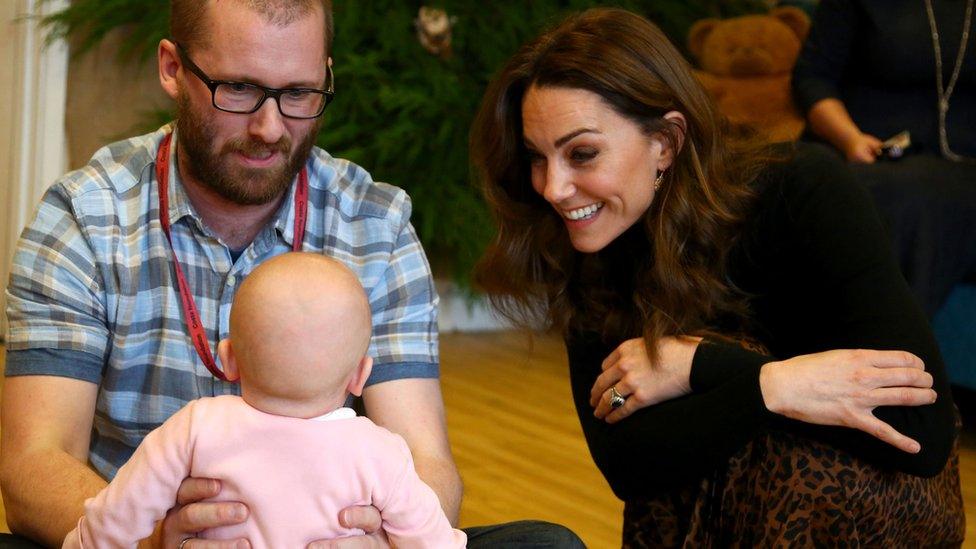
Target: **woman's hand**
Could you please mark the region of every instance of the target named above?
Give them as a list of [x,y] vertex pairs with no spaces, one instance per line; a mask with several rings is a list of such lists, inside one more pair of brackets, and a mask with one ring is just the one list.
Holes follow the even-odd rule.
[[[595,408],[594,415],[611,423],[620,421],[639,409],[682,396],[690,393],[690,375],[692,359],[701,338],[682,336],[662,337],[657,343],[659,362],[652,364],[643,338],[630,339],[619,345],[602,363],[603,372],[597,379],[591,391],[590,405]],[[615,387],[618,393],[627,399],[623,405],[615,409],[610,406],[610,387]]]
[[843,144],[843,151],[848,161],[856,163],[874,163],[882,148],[882,141],[875,137],[858,131],[848,140]]
[[768,363],[762,367],[760,374],[760,388],[768,410],[793,419],[815,424],[841,426],[861,430],[906,452],[917,453],[921,449],[918,442],[902,434],[873,415],[872,410],[879,406],[920,406],[934,403],[937,397],[936,392],[932,389],[933,377],[925,371],[923,362],[916,355],[900,351],[850,350],[835,350],[813,354],[798,356],[785,361]]
[[151,547],[191,549],[198,547],[246,549],[250,547],[248,540],[243,539],[222,541],[195,539],[196,533],[209,529],[244,522],[248,516],[248,509],[244,504],[235,502],[203,502],[202,500],[217,496],[221,489],[219,481],[213,479],[195,478],[187,478],[181,484],[177,492],[177,505],[169,511],[164,519],[157,524],[156,530],[151,537],[140,542],[140,547]]

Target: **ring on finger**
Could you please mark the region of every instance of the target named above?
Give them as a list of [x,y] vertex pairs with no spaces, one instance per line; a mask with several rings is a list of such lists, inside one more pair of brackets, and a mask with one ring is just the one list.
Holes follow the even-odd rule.
[[610,387],[610,397],[609,404],[612,409],[616,409],[624,405],[626,397],[620,394],[617,390],[615,386]]
[[197,539],[194,537],[185,537],[179,544],[177,548],[178,549],[184,549],[185,544],[189,541],[193,539]]

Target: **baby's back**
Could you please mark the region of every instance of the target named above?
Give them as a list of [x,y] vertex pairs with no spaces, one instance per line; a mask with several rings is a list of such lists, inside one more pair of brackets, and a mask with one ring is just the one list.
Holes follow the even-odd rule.
[[219,539],[247,537],[253,547],[304,547],[311,541],[361,534],[359,530],[344,528],[338,522],[339,511],[353,505],[373,505],[383,510],[408,467],[413,468],[409,450],[403,439],[361,417],[320,421],[269,415],[254,409],[238,397],[224,396],[196,401],[191,428],[191,445],[194,449],[190,476],[221,479],[220,501],[242,501],[250,510],[249,519],[243,524],[209,531],[205,537]]

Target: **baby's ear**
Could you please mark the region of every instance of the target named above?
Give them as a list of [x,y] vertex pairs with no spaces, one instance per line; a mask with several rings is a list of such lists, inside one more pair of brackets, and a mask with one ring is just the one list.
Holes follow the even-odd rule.
[[231,340],[226,338],[219,342],[217,350],[218,354],[223,370],[224,375],[228,381],[235,382],[239,380],[240,375],[232,345]]
[[367,355],[362,358],[352,373],[350,381],[347,387],[347,391],[354,396],[361,396],[365,384],[371,372],[373,361],[371,357]]

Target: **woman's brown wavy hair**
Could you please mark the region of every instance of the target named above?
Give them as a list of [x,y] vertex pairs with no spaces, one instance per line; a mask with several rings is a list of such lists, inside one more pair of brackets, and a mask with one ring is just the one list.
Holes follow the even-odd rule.
[[[679,52],[653,23],[629,11],[599,7],[573,16],[521,48],[490,84],[471,130],[470,152],[480,186],[497,223],[497,235],[476,267],[475,280],[499,312],[521,326],[559,328],[564,334],[575,328],[598,331],[608,343],[643,335],[650,351],[660,336],[727,333],[725,325],[740,330],[748,316],[745,298],[726,278],[727,256],[754,196],[750,186],[768,158],[764,144],[744,131],[734,129],[721,117]],[[573,250],[561,216],[531,187],[528,153],[523,142],[521,107],[524,94],[531,86],[582,89],[598,94],[616,112],[639,125],[647,135],[658,134],[679,149],[650,208],[636,224],[599,253],[585,254]],[[668,111],[682,112],[687,123],[686,131],[662,118]]]

